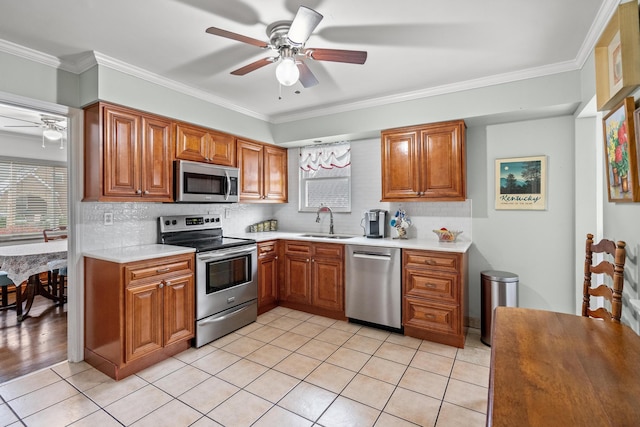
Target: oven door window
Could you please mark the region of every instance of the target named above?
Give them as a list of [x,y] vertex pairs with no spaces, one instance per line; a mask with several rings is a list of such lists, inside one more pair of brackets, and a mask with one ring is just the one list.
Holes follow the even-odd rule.
[[198,194],[225,195],[225,189],[226,177],[222,176],[184,172],[184,193],[189,194]]
[[206,290],[207,294],[213,293],[242,284],[252,280],[251,276],[250,255],[216,261],[206,263]]

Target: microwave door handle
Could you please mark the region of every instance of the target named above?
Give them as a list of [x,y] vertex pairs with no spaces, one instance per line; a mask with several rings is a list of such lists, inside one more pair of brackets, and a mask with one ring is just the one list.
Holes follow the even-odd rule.
[[231,185],[230,178],[228,170],[225,170],[226,183],[225,196],[225,201],[229,199],[231,189]]

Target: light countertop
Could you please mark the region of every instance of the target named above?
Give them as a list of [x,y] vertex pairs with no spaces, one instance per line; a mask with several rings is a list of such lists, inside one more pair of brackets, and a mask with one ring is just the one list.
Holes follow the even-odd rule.
[[[345,239],[337,239],[306,237],[303,234],[309,234],[326,235],[326,233],[311,233],[293,232],[275,231],[273,232],[235,233],[229,236],[231,237],[250,238],[260,242],[279,239],[296,240],[330,243],[335,243],[349,245],[359,245],[413,249],[463,253],[467,252],[471,245],[472,241],[460,240],[456,242],[439,242],[436,236],[432,239],[420,239],[416,238],[402,239],[395,239],[390,237],[378,239],[365,237],[360,235]],[[343,234],[335,233],[342,236]]]
[[196,252],[194,248],[170,245],[158,244],[150,244],[146,245],[130,246],[102,249],[86,251],[82,254],[87,257],[118,263],[125,263],[163,257],[179,255]]

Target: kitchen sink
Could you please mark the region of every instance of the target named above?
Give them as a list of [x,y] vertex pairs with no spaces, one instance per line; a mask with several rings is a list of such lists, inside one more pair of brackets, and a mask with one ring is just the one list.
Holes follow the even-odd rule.
[[330,239],[349,239],[357,236],[348,235],[330,234],[302,234],[301,237],[317,238]]

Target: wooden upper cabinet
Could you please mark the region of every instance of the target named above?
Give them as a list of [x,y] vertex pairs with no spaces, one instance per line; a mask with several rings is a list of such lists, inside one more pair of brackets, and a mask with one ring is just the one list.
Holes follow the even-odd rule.
[[381,133],[382,167],[382,201],[464,201],[466,197],[466,165],[465,142],[465,124],[463,120],[453,121],[386,130]]
[[175,123],[176,142],[175,157],[176,159],[210,163],[226,166],[235,166],[236,154],[236,150],[235,137],[232,135],[184,123]]
[[172,187],[173,176],[171,164],[171,142],[172,132],[170,119],[151,115],[127,108],[98,103],[85,109],[85,201],[143,201],[168,202],[173,200]]
[[258,203],[287,203],[287,150],[276,146],[246,140],[236,139],[237,155],[237,164],[240,170],[240,198],[241,202]]

